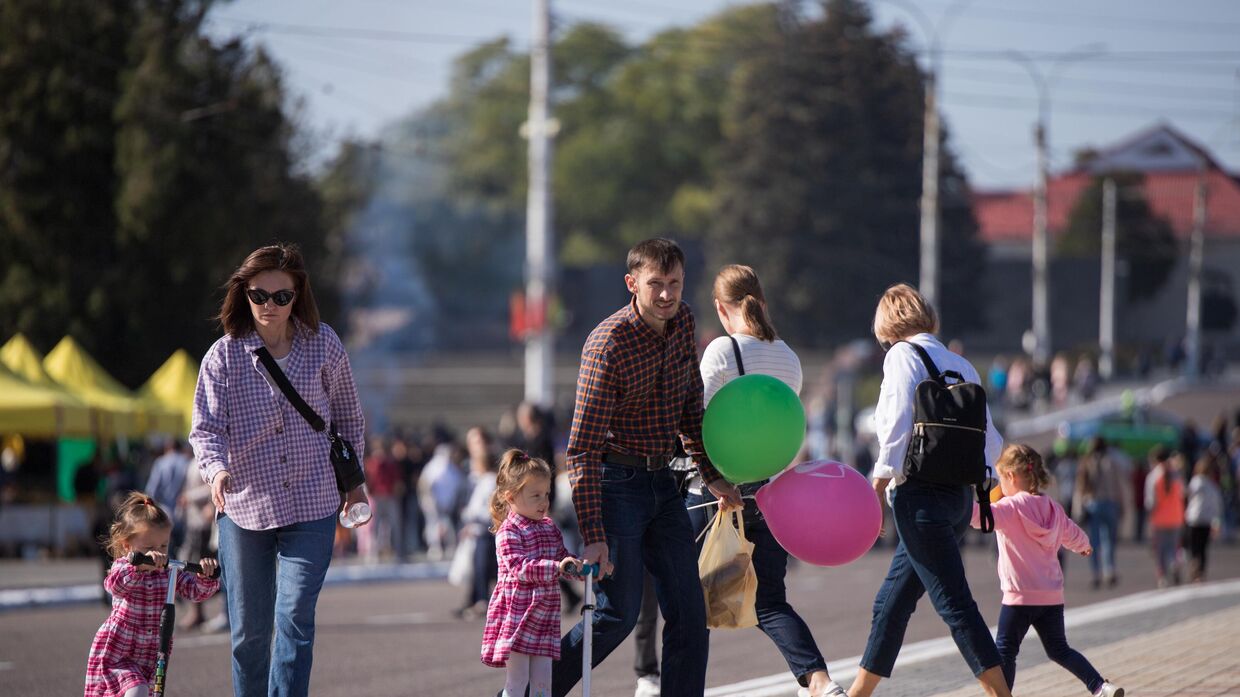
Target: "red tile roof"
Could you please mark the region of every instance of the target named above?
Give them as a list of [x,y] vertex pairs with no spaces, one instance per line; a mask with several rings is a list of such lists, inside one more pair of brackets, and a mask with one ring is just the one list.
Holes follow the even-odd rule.
[[[981,239],[986,243],[1026,241],[1031,238],[1033,210],[1031,193],[1026,191],[975,192],[972,199]],[[1169,221],[1178,237],[1187,239],[1191,232],[1194,195],[1197,173],[1193,171],[1148,172],[1143,186],[1145,195],[1153,211]],[[1214,169],[1207,172],[1207,211],[1206,232],[1208,236],[1240,238],[1240,183],[1221,170]],[[1072,172],[1051,179],[1048,188],[1048,224],[1053,236],[1065,228],[1071,210],[1082,191],[1088,187],[1092,176],[1084,172]]]

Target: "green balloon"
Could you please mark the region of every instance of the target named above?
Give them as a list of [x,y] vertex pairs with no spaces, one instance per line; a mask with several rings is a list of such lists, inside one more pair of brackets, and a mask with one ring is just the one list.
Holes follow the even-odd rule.
[[805,436],[806,420],[804,409],[796,393],[780,380],[766,375],[753,374],[742,376],[728,383],[715,394],[705,412],[703,423],[704,446],[713,465],[733,484],[760,481],[784,470],[799,452]]

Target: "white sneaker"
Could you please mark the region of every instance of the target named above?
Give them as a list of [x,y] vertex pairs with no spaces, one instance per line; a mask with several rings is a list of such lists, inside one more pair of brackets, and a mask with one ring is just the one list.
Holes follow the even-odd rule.
[[661,692],[660,687],[659,676],[643,676],[638,678],[634,697],[660,697]]
[[[826,691],[822,693],[821,697],[838,697],[840,696],[847,697],[847,693],[840,685],[833,681],[829,681]],[[801,687],[798,691],[798,697],[813,697],[808,688]]]
[[1125,697],[1125,692],[1124,688],[1115,685],[1109,682],[1104,682],[1102,686],[1094,693],[1094,697]]

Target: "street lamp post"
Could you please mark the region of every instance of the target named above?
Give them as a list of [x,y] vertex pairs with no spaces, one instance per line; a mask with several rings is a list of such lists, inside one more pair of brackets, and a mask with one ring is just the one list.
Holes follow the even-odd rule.
[[943,309],[938,301],[940,285],[939,258],[939,160],[941,133],[937,103],[939,79],[941,72],[941,40],[951,22],[958,17],[972,0],[958,0],[946,9],[936,24],[915,4],[906,0],[885,0],[905,10],[921,27],[929,48],[929,68],[926,76],[923,127],[923,154],[922,189],[919,206],[920,212],[919,290],[928,302],[938,310],[941,318]]
[[1064,69],[1072,63],[1095,56],[1104,50],[1100,45],[1091,44],[1060,55],[1053,61],[1049,74],[1044,74],[1035,62],[1025,54],[1013,51],[1007,56],[1026,70],[1035,84],[1038,94],[1038,117],[1034,127],[1034,142],[1037,154],[1037,176],[1034,193],[1032,256],[1033,279],[1032,325],[1035,340],[1033,354],[1035,364],[1045,365],[1049,362],[1051,350],[1051,337],[1048,270],[1049,264],[1048,199],[1049,162],[1048,139],[1051,88]]

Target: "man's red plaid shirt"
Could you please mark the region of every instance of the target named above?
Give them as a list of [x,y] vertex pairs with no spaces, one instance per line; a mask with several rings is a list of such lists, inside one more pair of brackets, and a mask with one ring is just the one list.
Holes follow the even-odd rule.
[[586,341],[582,352],[574,416],[566,455],[573,489],[573,500],[585,544],[606,541],[602,520],[602,491],[600,480],[602,457],[606,451],[645,456],[672,455],[677,434],[707,483],[720,477],[707,458],[702,442],[703,388],[695,339],[695,324],[691,309],[685,302],[660,336],[640,318],[633,301],[596,326]]

